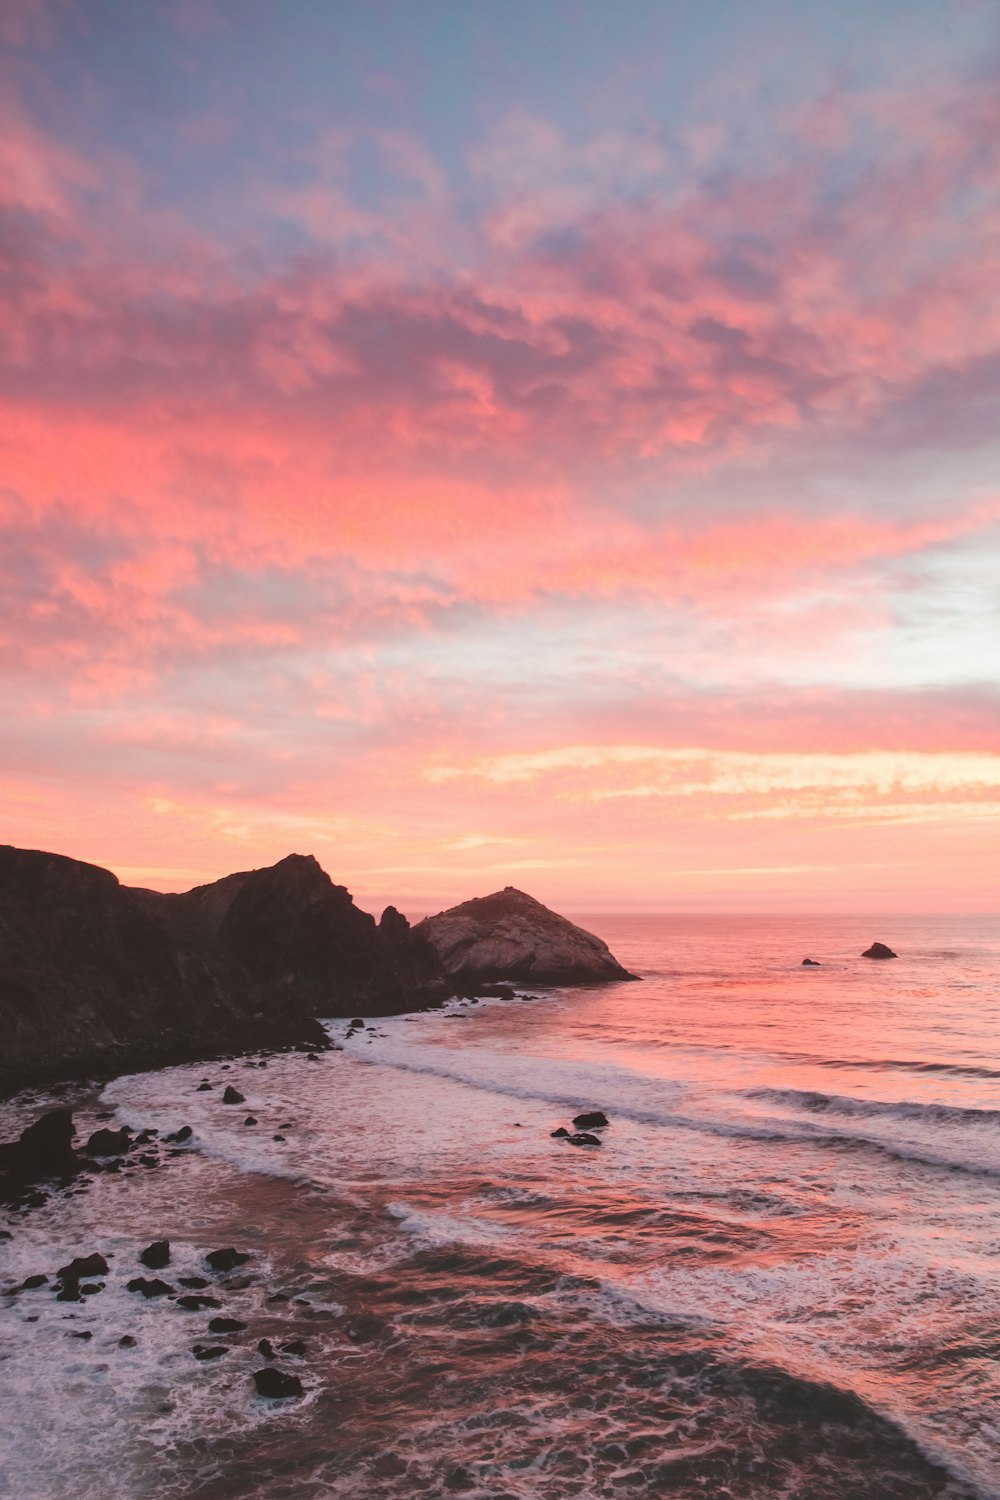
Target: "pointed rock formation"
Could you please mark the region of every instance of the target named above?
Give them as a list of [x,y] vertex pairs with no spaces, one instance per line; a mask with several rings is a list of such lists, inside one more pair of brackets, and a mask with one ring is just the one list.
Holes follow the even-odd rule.
[[436,952],[446,977],[457,985],[505,979],[536,984],[574,985],[636,979],[620,965],[602,940],[577,926],[519,890],[509,886],[501,892],[468,901],[419,923],[413,930],[415,935],[428,940]]

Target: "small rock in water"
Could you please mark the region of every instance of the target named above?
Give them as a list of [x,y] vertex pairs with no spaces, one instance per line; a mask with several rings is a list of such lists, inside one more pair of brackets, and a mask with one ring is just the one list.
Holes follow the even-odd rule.
[[245,1126],[255,1126],[258,1124],[258,1120],[251,1115],[248,1115],[243,1122]]
[[295,1356],[304,1356],[306,1352],[307,1347],[304,1341],[300,1339],[296,1339],[288,1342],[280,1346],[282,1352],[288,1354]]
[[79,1290],[78,1283],[69,1281],[56,1292],[56,1300],[66,1302],[82,1300]]
[[84,1277],[105,1274],[109,1271],[107,1260],[97,1252],[88,1256],[76,1258],[66,1266],[59,1269],[57,1273],[57,1277],[78,1280]]
[[123,1335],[118,1342],[118,1347],[123,1348],[130,1348],[135,1347],[137,1342],[134,1336],[128,1335]]
[[70,1331],[70,1337],[83,1340],[90,1340],[93,1336],[91,1331]]
[[210,1091],[213,1087],[213,1085],[207,1082],[202,1082],[195,1091],[199,1092]]
[[610,1123],[603,1111],[591,1111],[582,1113],[573,1118],[572,1124],[579,1130],[585,1131],[606,1126]]
[[309,1062],[318,1063],[320,1060],[317,1054],[313,1053],[308,1053],[305,1059]]
[[886,945],[880,942],[874,942],[868,949],[863,952],[861,956],[873,959],[889,959],[896,958],[898,955]]
[[230,1351],[226,1346],[209,1346],[195,1345],[192,1349],[195,1358],[201,1361],[214,1360],[223,1356]]
[[184,1277],[178,1278],[179,1284],[188,1289],[193,1290],[199,1290],[211,1285],[209,1281],[202,1277],[195,1276],[193,1277]]
[[269,1366],[252,1373],[258,1395],[271,1398],[284,1398],[303,1395],[303,1388],[299,1378]]
[[211,1296],[199,1294],[191,1294],[176,1297],[175,1304],[185,1310],[196,1311],[206,1308],[219,1308],[222,1304],[218,1299]]
[[802,966],[821,966],[819,962],[807,957],[802,960]]
[[150,1154],[142,1154],[139,1158],[139,1163],[146,1169],[158,1167],[159,1163],[157,1156]]
[[97,1294],[105,1289],[105,1282],[83,1284],[80,1288],[81,1296],[88,1296]]
[[267,1338],[262,1338],[258,1343],[257,1348],[259,1353],[267,1360],[273,1360],[277,1357],[272,1344]]
[[286,1141],[286,1137],[281,1134],[276,1134],[271,1138],[276,1142],[282,1143]]
[[12,1288],[13,1293],[34,1289],[48,1283],[48,1277],[43,1274],[39,1273],[28,1276],[19,1286]]
[[239,1104],[245,1102],[245,1096],[231,1085],[227,1085],[222,1097],[223,1104]]
[[564,1127],[560,1127],[550,1133],[552,1138],[569,1138],[570,1132]]
[[247,1324],[236,1319],[227,1317],[216,1317],[209,1320],[209,1331],[216,1333],[227,1333],[246,1330]]
[[250,1258],[249,1254],[238,1251],[232,1247],[226,1247],[207,1253],[205,1259],[214,1271],[226,1272],[246,1263]]
[[160,1240],[152,1243],[139,1254],[139,1261],[151,1269],[162,1269],[170,1262],[170,1245],[168,1240]]
[[579,1146],[600,1146],[602,1143],[599,1138],[587,1132],[578,1132],[569,1136],[570,1143]]
[[188,1125],[184,1125],[175,1134],[174,1139],[179,1143],[185,1142],[191,1138],[193,1134],[193,1129]]
[[168,1295],[173,1295],[175,1288],[158,1278],[154,1279],[140,1277],[131,1279],[127,1284],[127,1291],[141,1293],[146,1299]]

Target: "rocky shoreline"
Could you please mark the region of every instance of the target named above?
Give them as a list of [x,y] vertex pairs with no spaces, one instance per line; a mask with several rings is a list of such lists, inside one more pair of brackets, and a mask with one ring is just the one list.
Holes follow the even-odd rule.
[[473,900],[414,927],[391,905],[378,920],[358,908],[346,887],[335,884],[312,856],[293,854],[265,869],[241,872],[176,895],[123,886],[109,870],[48,852],[0,847],[0,1098],[42,1085],[242,1055],[256,1050],[320,1052],[330,1045],[319,1017],[382,1016],[438,1007],[453,995],[487,994],[505,979],[574,984],[631,978],[602,942],[514,889]]

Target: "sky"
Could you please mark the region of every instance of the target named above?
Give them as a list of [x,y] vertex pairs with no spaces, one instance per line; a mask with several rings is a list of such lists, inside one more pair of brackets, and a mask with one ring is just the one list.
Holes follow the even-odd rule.
[[995,910],[1000,814],[1000,3],[963,0],[447,0],[3,0],[0,20],[0,840],[105,864],[127,883],[174,890],[309,852],[369,910],[389,900],[416,915],[513,883],[563,910]]

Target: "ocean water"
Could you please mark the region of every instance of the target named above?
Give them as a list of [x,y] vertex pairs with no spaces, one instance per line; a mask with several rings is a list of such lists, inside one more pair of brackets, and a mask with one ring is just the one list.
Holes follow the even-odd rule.
[[[50,1285],[0,1298],[0,1493],[20,1500],[411,1496],[538,1500],[659,1495],[841,1500],[1000,1497],[1000,923],[996,918],[638,917],[581,917],[643,982],[477,1003],[378,1022],[348,1038],[344,1021],[329,1024],[340,1049],[313,1063],[300,1055],[162,1070],[67,1095],[85,1132],[106,1112],[135,1128],[193,1126],[192,1142],[155,1166],[105,1175],[4,1221],[13,1238],[0,1244],[0,1287],[99,1249],[112,1265],[103,1290],[77,1303],[56,1302]],[[146,1301],[125,1287],[134,1275],[205,1276],[220,1308],[183,1311],[170,1297]],[[278,1348],[277,1366],[302,1378],[304,1397],[275,1403],[255,1395],[259,1338]],[[584,1108],[608,1114],[601,1147],[575,1147],[550,1135]],[[0,1136],[6,1139],[51,1101],[41,1094],[0,1105]],[[206,1271],[205,1251],[233,1244],[251,1258],[228,1278]],[[171,1266],[146,1273],[136,1252],[162,1236],[171,1239]],[[859,958],[873,938],[889,942],[901,956],[883,964]],[[219,1312],[247,1326],[216,1337],[207,1322]],[[203,1364],[191,1352],[199,1341],[227,1351]],[[246,1094],[242,1107],[220,1103],[226,1081]]]

